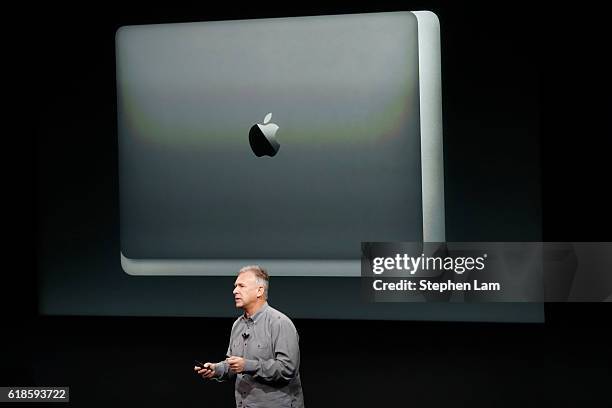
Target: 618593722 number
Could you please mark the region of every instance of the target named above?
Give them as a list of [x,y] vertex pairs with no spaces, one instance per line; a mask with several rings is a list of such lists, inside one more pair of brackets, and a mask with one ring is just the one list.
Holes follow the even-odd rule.
[[19,402],[40,401],[69,402],[69,387],[0,387],[0,402]]

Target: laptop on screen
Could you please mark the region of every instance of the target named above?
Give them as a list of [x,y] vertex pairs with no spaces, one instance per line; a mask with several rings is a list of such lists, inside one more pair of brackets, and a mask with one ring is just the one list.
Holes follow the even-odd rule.
[[436,15],[430,12],[395,12],[124,26],[116,32],[116,58],[118,117],[121,266],[131,275],[234,275],[243,264],[262,263],[276,276],[360,276],[360,244],[364,241],[445,241],[444,218],[439,24]]

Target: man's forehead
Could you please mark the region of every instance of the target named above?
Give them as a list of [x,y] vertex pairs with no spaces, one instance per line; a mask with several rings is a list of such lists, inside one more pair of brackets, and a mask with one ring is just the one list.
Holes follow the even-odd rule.
[[249,271],[245,271],[245,272],[240,273],[236,279],[235,283],[244,283],[250,281],[254,281],[255,279],[255,275],[253,272]]

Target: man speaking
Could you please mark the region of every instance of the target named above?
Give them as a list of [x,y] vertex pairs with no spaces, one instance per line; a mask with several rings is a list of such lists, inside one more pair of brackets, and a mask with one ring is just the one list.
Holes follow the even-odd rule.
[[299,371],[300,356],[298,343],[299,337],[295,327],[287,316],[267,304],[269,277],[264,269],[256,265],[244,266],[239,272],[233,290],[236,307],[243,309],[244,313],[233,323],[226,360],[218,363],[205,363],[203,367],[195,366],[194,370],[204,378],[220,381],[235,379],[235,398],[237,408],[249,408],[304,407],[303,397]]

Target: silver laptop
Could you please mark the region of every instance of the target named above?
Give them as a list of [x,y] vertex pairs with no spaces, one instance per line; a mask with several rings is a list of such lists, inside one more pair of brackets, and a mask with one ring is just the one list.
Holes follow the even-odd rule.
[[364,241],[445,241],[444,216],[439,21],[433,12],[399,12],[124,26],[116,32],[120,198],[121,266],[130,275],[233,275],[244,264],[260,263],[274,276],[360,276],[360,244]]

